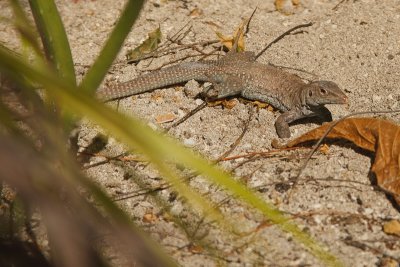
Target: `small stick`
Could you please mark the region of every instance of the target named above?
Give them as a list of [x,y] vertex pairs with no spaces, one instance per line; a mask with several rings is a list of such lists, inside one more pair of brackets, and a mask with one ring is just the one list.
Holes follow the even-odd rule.
[[288,35],[292,32],[300,28],[309,27],[313,25],[313,23],[312,22],[305,24],[301,24],[294,27],[288,30],[279,36],[271,42],[262,50],[255,56],[256,59],[262,55],[265,51],[275,43],[276,43],[287,35]]
[[253,108],[252,110],[251,108],[250,113],[248,118],[244,123],[243,128],[241,133],[234,143],[231,144],[229,149],[220,156],[218,157],[216,161],[219,162],[225,159],[239,144],[243,138],[246,132],[248,131],[249,125],[252,119],[254,112]]
[[[234,39],[233,47],[232,45],[231,51],[235,52],[239,52],[237,50],[240,37],[242,33],[239,29]],[[247,33],[249,29],[249,25],[257,9],[257,7],[256,7],[249,18],[244,26],[244,33],[242,34],[246,34]]]
[[[188,32],[192,29],[192,25],[190,25],[186,31],[182,34],[184,28],[188,26],[190,22],[190,20],[185,23],[183,27],[182,27],[174,34],[170,37],[167,38],[169,41],[174,43],[180,40],[186,36]],[[183,37],[180,36],[184,35],[183,36]]]
[[278,155],[284,151],[288,151],[297,150],[300,148],[298,147],[293,147],[289,148],[280,148],[267,151],[259,152],[252,152],[245,154],[241,154],[229,157],[222,158],[220,161],[230,161],[238,159],[243,159],[254,158],[255,156],[266,157],[272,156],[274,155]]
[[340,5],[346,1],[348,0],[342,0],[336,4],[332,9],[333,10],[335,10],[336,11]]
[[190,117],[197,113],[197,112],[201,110],[207,106],[207,102],[205,100],[203,103],[199,105],[194,109],[189,112],[183,117],[177,121],[173,123],[170,127],[166,128],[166,131],[168,131],[172,128],[177,126],[185,121]]
[[319,77],[316,74],[309,72],[299,68],[290,67],[277,65],[271,63],[267,63],[270,65],[277,68],[284,69],[288,69],[300,72],[307,74],[316,78]]

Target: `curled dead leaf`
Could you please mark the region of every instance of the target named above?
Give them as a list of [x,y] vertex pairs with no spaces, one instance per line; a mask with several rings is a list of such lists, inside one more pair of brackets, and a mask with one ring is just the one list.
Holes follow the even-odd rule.
[[[392,122],[387,120],[372,118],[349,118],[339,122],[326,137],[328,138],[345,139],[350,141],[362,148],[376,153],[375,159],[371,171],[375,173],[378,186],[389,193],[392,194],[398,204],[400,204],[400,127]],[[292,147],[302,143],[320,139],[331,125],[336,122],[332,122],[323,125],[295,139],[287,144],[288,147]]]

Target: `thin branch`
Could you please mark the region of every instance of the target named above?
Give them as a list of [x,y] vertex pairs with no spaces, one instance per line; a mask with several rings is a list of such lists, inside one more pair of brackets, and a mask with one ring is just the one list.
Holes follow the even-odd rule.
[[[230,51],[237,52],[239,51],[237,50],[240,37],[242,34],[241,30],[238,30],[238,31],[235,37],[234,35],[234,40],[233,45]],[[257,7],[256,7],[249,18],[244,26],[244,30],[243,34],[245,34],[247,33],[249,29],[249,25],[257,9]]]
[[348,0],[342,0],[336,4],[332,9],[332,10],[336,11],[340,5],[346,1]]
[[275,43],[276,43],[287,35],[288,35],[292,32],[300,28],[309,27],[313,25],[313,23],[312,22],[305,24],[301,24],[294,27],[288,30],[279,36],[271,42],[262,50],[255,56],[256,59],[262,55],[265,51]]
[[223,160],[225,158],[230,154],[231,154],[233,150],[237,147],[243,138],[246,132],[248,131],[249,125],[252,119],[254,112],[253,108],[252,110],[251,108],[250,113],[248,118],[244,123],[243,128],[241,133],[235,141],[235,142],[231,144],[229,149],[220,156],[218,157],[216,161],[219,162]]
[[183,117],[174,123],[169,127],[165,130],[168,131],[172,128],[177,126],[185,121],[190,117],[197,113],[197,112],[201,110],[207,106],[207,102],[205,100],[203,103],[199,105],[194,109],[192,110]]
[[286,66],[277,65],[270,63],[268,64],[270,65],[277,68],[284,69],[288,69],[296,71],[307,74],[314,77],[315,78],[316,78],[319,76],[315,74],[304,70],[299,68],[290,67]]

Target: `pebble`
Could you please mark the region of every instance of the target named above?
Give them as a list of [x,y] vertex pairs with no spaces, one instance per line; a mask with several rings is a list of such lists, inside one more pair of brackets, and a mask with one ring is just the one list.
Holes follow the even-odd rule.
[[201,99],[196,99],[195,101],[196,105],[201,105],[203,102],[203,100]]
[[184,139],[183,144],[188,147],[193,147],[196,143],[194,139],[195,138],[191,138],[187,139]]
[[382,99],[382,97],[378,95],[373,95],[372,99],[373,103],[376,103],[381,101]]
[[147,123],[147,124],[151,129],[156,130],[157,130],[158,126],[157,128],[157,125],[151,122]]

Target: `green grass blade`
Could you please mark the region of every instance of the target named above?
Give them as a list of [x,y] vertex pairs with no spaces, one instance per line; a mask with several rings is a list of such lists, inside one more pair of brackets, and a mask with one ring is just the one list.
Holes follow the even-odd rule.
[[100,54],[97,58],[93,65],[85,76],[83,80],[80,85],[81,89],[89,93],[94,93],[95,91],[101,83],[109,68],[116,57],[121,48],[126,37],[129,33],[133,24],[138,16],[144,1],[142,0],[129,0],[126,5],[116,25],[109,38],[105,44]]
[[[35,29],[31,24],[28,18],[18,0],[10,0],[10,5],[12,8],[14,16],[13,23],[20,36],[22,41],[23,47],[27,46],[35,53],[36,59],[42,57],[42,52],[38,42],[37,41],[38,37],[37,33]],[[29,53],[26,53],[26,56],[29,56]]]
[[73,61],[71,52],[65,29],[56,6],[53,0],[31,0],[29,1],[33,15],[41,37],[47,58],[53,65],[61,77],[66,82],[72,85],[76,85],[76,80]]
[[[209,162],[198,156],[189,150],[179,145],[171,139],[153,131],[148,127],[144,125],[136,119],[124,116],[112,109],[95,101],[87,95],[79,94],[75,94],[69,90],[64,89],[65,85],[54,77],[37,69],[33,69],[26,63],[18,59],[6,54],[0,48],[0,67],[14,71],[20,72],[48,88],[55,88],[49,92],[66,109],[70,112],[74,112],[89,119],[103,127],[130,147],[138,150],[148,156],[151,161],[162,168],[164,167],[161,163],[167,160],[177,162],[203,174],[212,182],[221,186],[246,203],[259,210],[270,220],[285,231],[291,233],[295,239],[301,242],[311,252],[328,266],[343,266],[340,262],[320,245],[315,242],[309,235],[301,231],[296,225],[289,221],[289,218],[270,204],[266,203],[263,199],[249,189],[233,179],[230,175],[216,167],[211,166]],[[161,174],[169,176],[168,171]]]

